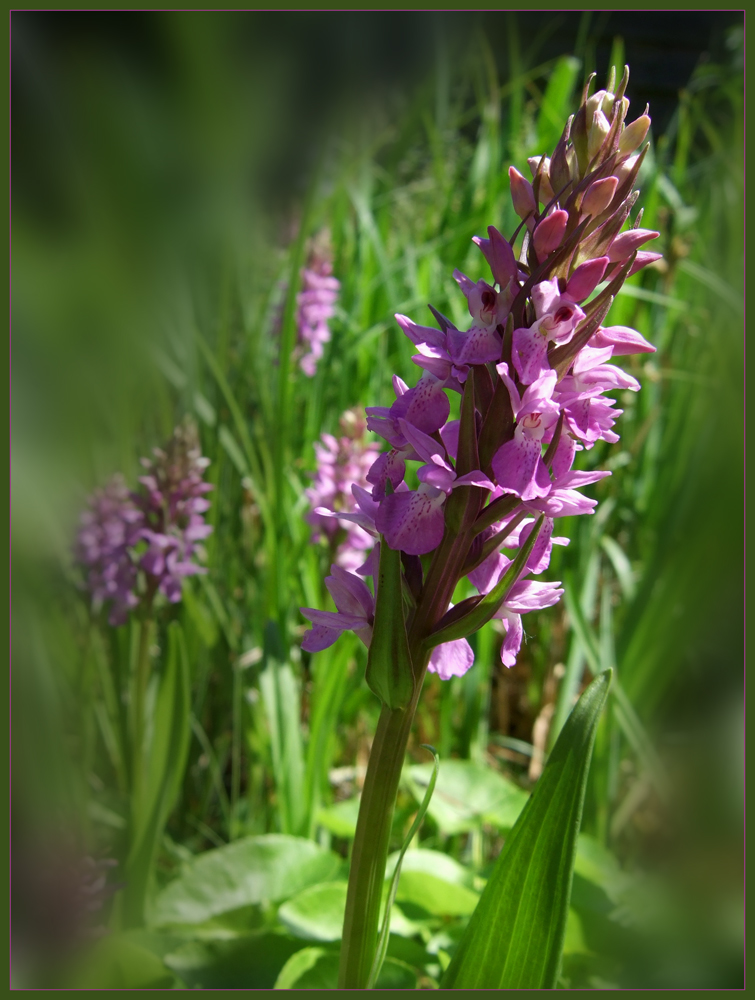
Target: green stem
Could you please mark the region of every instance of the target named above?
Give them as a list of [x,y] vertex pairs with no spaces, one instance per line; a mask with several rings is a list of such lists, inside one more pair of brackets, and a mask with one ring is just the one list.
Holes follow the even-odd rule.
[[377,948],[381,901],[394,808],[407,745],[422,684],[420,678],[410,703],[405,709],[393,710],[383,705],[367,768],[352,854],[340,960],[338,988],[366,988]]
[[132,773],[132,800],[138,807],[144,786],[144,757],[145,709],[146,691],[149,675],[149,652],[152,627],[152,618],[146,614],[140,623],[139,643],[135,677],[133,720]]
[[127,886],[121,900],[120,921],[124,927],[138,927],[144,923],[144,908],[149,876],[149,863],[145,863],[140,846],[139,851],[135,853],[141,837],[146,780],[145,725],[145,714],[146,693],[150,671],[150,647],[153,627],[152,606],[157,587],[157,581],[150,579],[141,610],[137,658],[133,677],[131,727],[131,787],[128,855],[126,861],[126,874]]
[[415,681],[412,699],[406,708],[393,710],[383,705],[369,759],[361,801],[352,853],[340,959],[339,988],[366,988],[376,952],[382,894],[394,808],[409,737],[430,653],[422,651],[422,641],[446,610],[469,548],[470,534],[468,530],[459,535],[448,531],[436,553],[409,629],[409,643],[415,671]]

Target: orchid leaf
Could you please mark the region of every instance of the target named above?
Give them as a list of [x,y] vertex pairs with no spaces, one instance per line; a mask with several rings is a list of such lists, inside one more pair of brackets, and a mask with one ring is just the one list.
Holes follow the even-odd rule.
[[188,753],[190,738],[190,683],[187,657],[182,629],[178,623],[172,622],[168,630],[168,652],[167,661],[158,691],[153,715],[152,736],[148,749],[145,786],[136,811],[132,846],[126,865],[127,876],[132,894],[126,908],[140,921],[144,915],[142,911],[152,883],[154,862],[168,817],[178,795]]
[[505,843],[489,881],[441,983],[441,988],[534,989],[555,988],[565,936],[573,871],[588,772],[597,725],[610,686],[611,670],[598,676],[585,691],[564,726],[531,797]]
[[374,626],[366,670],[366,683],[381,701],[392,709],[405,708],[413,693],[414,679],[404,617],[401,575],[401,552],[390,548],[385,540],[381,539]]

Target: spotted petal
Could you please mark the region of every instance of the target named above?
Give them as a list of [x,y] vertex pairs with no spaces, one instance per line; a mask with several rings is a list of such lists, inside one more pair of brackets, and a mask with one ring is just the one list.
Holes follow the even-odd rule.
[[381,502],[375,525],[392,549],[400,549],[409,554],[420,555],[431,551],[437,547],[442,539],[444,530],[444,517],[442,505],[445,499],[444,492],[425,485],[420,490],[393,494],[387,497]]

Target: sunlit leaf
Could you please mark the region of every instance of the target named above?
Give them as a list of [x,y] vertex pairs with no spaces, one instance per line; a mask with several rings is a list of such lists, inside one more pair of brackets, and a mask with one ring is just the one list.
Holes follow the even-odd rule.
[[293,936],[310,940],[323,941],[335,941],[341,938],[346,901],[347,883],[339,881],[322,883],[308,888],[283,904],[278,910],[278,918]]
[[185,867],[180,876],[163,890],[156,900],[152,921],[156,925],[199,923],[215,915],[249,905],[286,899],[314,884],[335,878],[341,870],[341,861],[336,855],[303,838],[272,834],[256,837],[248,837],[201,855]]
[[[481,822],[489,823],[501,829],[511,829],[528,800],[528,794],[512,782],[491,769],[470,761],[452,760],[444,761],[440,772],[433,797],[428,810],[429,814],[444,833],[450,834],[466,832],[478,827]],[[425,789],[431,771],[431,765],[414,765],[409,770],[410,779],[421,790]]]
[[532,796],[505,843],[494,870],[441,984],[442,988],[555,988],[566,929],[575,853],[588,772],[597,723],[607,695],[611,674],[606,671],[592,682],[567,720]]

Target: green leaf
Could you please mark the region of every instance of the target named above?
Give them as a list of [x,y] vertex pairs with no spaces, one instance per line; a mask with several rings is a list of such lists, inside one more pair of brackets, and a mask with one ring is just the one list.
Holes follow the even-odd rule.
[[241,839],[223,847],[204,853],[188,864],[177,879],[166,887],[156,899],[152,921],[154,926],[200,923],[220,913],[263,902],[276,902],[290,897],[311,885],[334,878],[340,873],[341,861],[337,856],[307,839],[275,834]]
[[317,822],[335,836],[352,840],[355,834],[360,802],[360,796],[334,803],[330,806],[319,809],[316,815]]
[[463,885],[452,883],[434,874],[420,870],[407,870],[402,873],[396,897],[398,903],[408,903],[418,907],[435,916],[468,916],[473,913],[479,901],[479,894]]
[[366,683],[382,702],[394,710],[404,708],[412,697],[414,684],[413,671],[404,618],[401,575],[401,552],[390,548],[381,535],[379,569],[374,624],[366,671]]
[[[301,695],[299,682],[290,664],[281,661],[275,642],[270,643],[266,634],[267,653],[264,667],[259,676],[259,685],[270,735],[270,745],[281,828],[285,834],[300,835],[308,832],[308,819],[305,814],[304,763],[301,723]],[[268,623],[267,632],[272,633],[275,629],[274,623]]]
[[[426,648],[430,649],[440,644],[466,637],[478,630],[494,616],[521,575],[539,535],[545,515],[540,515],[525,543],[509,568],[497,585],[487,594],[466,614],[444,626],[445,617],[425,641]],[[453,617],[453,610],[447,614]]]
[[342,933],[348,883],[339,881],[317,884],[305,890],[283,904],[278,911],[278,917],[292,936],[317,941],[339,941]]
[[[493,770],[471,761],[459,760],[444,761],[428,812],[444,834],[462,833],[477,829],[483,821],[504,830],[512,828],[529,798],[525,791]],[[411,783],[422,789],[427,786],[430,775],[430,765],[415,765],[408,769]],[[413,793],[418,797],[422,793],[412,788]]]
[[187,659],[181,626],[173,621],[168,630],[169,645],[167,661],[159,689],[152,719],[152,736],[147,755],[147,771],[144,793],[140,801],[133,844],[126,866],[127,878],[136,899],[143,899],[150,881],[154,858],[169,815],[178,794],[184,773],[190,738],[190,685]]
[[129,932],[110,936],[97,943],[87,956],[86,961],[74,974],[71,986],[76,989],[161,989],[173,987],[176,978],[154,951],[133,940]]
[[[450,885],[474,888],[475,878],[475,873],[461,864],[448,854],[427,848],[416,848],[406,852],[402,864],[402,879],[410,873],[423,873],[430,874]],[[395,870],[399,856],[398,852],[388,857],[386,868],[386,878],[391,877]]]
[[532,796],[505,843],[492,874],[441,984],[441,988],[535,989],[555,988],[565,935],[575,855],[590,759],[598,720],[608,692],[612,672],[606,671],[594,680],[582,696],[564,726]]
[[[337,989],[339,953],[321,948],[313,947],[300,950],[289,959],[281,971],[275,983],[275,989]],[[375,988],[382,989],[415,989],[417,984],[417,975],[413,968],[401,960],[389,958],[385,961]]]
[[273,987],[281,969],[292,955],[300,949],[300,942],[279,934],[263,933],[247,935],[229,940],[189,941],[164,957],[165,965],[176,973],[188,988],[249,989],[269,989]]
[[338,974],[338,955],[322,948],[313,947],[302,949],[291,956],[279,974],[274,986],[275,989],[307,988],[334,988]]

